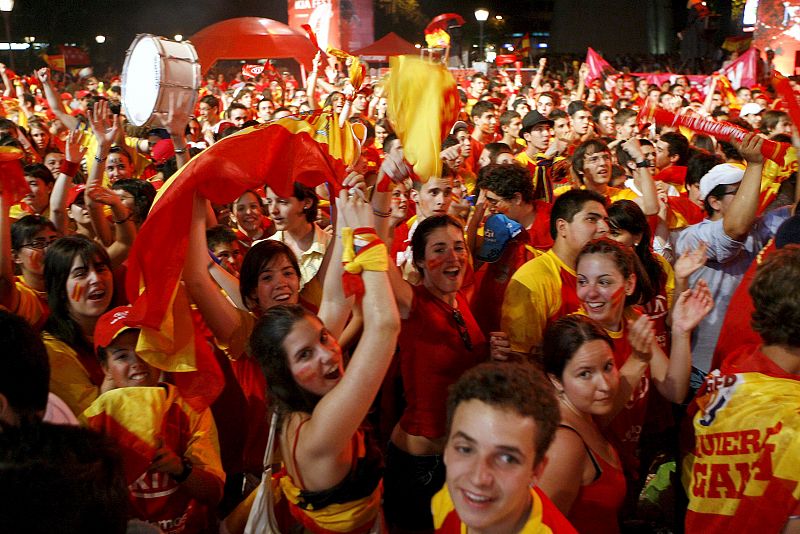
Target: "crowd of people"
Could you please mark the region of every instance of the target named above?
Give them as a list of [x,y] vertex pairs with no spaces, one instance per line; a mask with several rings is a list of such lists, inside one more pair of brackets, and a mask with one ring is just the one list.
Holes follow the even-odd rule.
[[[368,533],[455,532],[797,532],[800,528],[800,298],[800,225],[796,127],[771,90],[758,86],[699,94],[683,76],[660,87],[623,75],[613,88],[588,82],[586,65],[549,70],[544,57],[529,81],[502,70],[458,80],[460,115],[441,144],[441,174],[420,177],[404,159],[403,134],[395,132],[385,80],[367,78],[361,87],[351,86],[342,66],[317,57],[305,83],[273,71],[251,78],[208,74],[192,110],[171,101],[168,114],[143,129],[126,123],[118,79],[72,78],[42,68],[25,77],[0,66],[5,89],[0,127],[0,152],[18,155],[30,191],[16,203],[8,180],[0,176],[0,342],[5,347],[0,367],[0,532],[243,532],[248,520],[253,532]],[[193,370],[163,369],[142,325],[132,322],[128,258],[160,190],[181,179],[178,170],[216,143],[247,128],[318,110],[367,129],[359,159],[332,185],[288,184],[286,196],[268,186],[247,190],[224,205],[195,192],[184,264],[158,266],[182,274],[176,298],[191,301],[195,351],[213,353]],[[749,133],[729,142],[677,128],[637,121],[646,104],[734,124]],[[792,145],[784,161],[766,160],[761,151],[765,138]],[[263,494],[254,491],[266,466],[274,467]],[[261,506],[256,494],[268,500],[265,515],[247,514]]]

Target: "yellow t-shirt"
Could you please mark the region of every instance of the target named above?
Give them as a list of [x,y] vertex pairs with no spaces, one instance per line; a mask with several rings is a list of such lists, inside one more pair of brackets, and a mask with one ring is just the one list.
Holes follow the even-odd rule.
[[579,307],[576,292],[576,272],[563,262],[551,249],[526,263],[515,272],[507,286],[502,307],[501,324],[502,331],[508,334],[512,350],[520,353],[527,354],[542,341],[544,330],[549,320],[576,311]]

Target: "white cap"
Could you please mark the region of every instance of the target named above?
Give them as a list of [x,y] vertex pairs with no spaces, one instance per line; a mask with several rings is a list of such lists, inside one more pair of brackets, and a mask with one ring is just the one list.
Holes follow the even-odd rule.
[[758,114],[762,112],[763,108],[759,104],[752,102],[743,105],[740,112],[740,116],[742,117],[753,114]]
[[715,187],[722,185],[738,184],[742,181],[744,173],[743,169],[734,165],[726,163],[715,166],[701,178],[699,185],[700,190],[699,195],[700,200],[704,200]]

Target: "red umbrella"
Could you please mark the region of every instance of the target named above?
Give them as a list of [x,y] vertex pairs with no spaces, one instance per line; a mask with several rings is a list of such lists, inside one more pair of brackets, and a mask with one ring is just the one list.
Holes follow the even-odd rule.
[[441,29],[445,31],[452,27],[459,27],[465,24],[463,17],[456,13],[445,13],[434,17],[425,29],[424,33],[427,35]]
[[292,58],[310,68],[316,49],[306,35],[274,20],[256,17],[241,17],[222,21],[207,27],[189,38],[197,51],[203,73],[207,72],[217,60]]

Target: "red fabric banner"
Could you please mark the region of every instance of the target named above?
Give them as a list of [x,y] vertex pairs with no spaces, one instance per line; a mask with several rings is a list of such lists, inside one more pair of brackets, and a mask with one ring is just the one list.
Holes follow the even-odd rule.
[[295,180],[311,187],[327,182],[333,185],[334,195],[347,166],[354,163],[358,156],[360,148],[351,123],[339,129],[338,118],[331,111],[318,111],[301,116],[293,116],[249,128],[219,141],[180,169],[160,190],[146,222],[141,229],[130,254],[126,285],[127,294],[133,308],[126,323],[141,325],[142,332],[159,338],[163,352],[171,355],[169,343],[180,338],[184,343],[171,346],[175,353],[186,348],[186,341],[191,336],[181,331],[192,328],[186,299],[178,289],[187,247],[192,214],[193,198],[196,193],[213,202],[222,204],[231,202],[247,189],[254,189],[266,184],[282,196],[291,195]]

